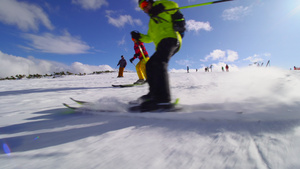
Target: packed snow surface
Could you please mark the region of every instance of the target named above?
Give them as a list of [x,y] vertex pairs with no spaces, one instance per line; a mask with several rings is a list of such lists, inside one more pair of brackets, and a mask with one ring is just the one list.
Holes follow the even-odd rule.
[[[193,72],[189,73],[183,72],[169,73],[171,90],[173,99],[180,98],[180,104],[183,108],[181,112],[158,113],[130,113],[126,112],[127,103],[148,92],[148,84],[129,88],[113,88],[111,84],[123,84],[132,83],[137,80],[136,72],[124,72],[124,78],[117,78],[117,72],[97,75],[77,76],[66,76],[58,78],[27,79],[10,81],[0,81],[0,160],[1,168],[10,169],[24,168],[37,169],[70,168],[74,169],[93,168],[118,169],[191,169],[226,168],[237,169],[256,168],[265,169],[300,168],[300,71],[286,70],[274,68],[245,68],[235,72]],[[80,106],[69,98],[92,102],[92,107],[113,110],[105,113],[83,110],[74,112],[62,105],[63,102],[73,106]]]

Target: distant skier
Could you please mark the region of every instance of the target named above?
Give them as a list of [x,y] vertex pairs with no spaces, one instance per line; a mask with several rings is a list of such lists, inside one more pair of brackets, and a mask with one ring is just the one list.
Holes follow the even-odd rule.
[[294,70],[300,70],[300,67],[298,67],[294,66]]
[[209,67],[205,67],[205,72],[209,72]]
[[123,77],[123,73],[125,68],[127,64],[127,63],[123,55],[122,55],[120,60],[119,61],[117,65],[118,67],[120,64],[119,71],[118,77]]
[[189,73],[189,66],[187,66],[187,73]]
[[229,67],[227,63],[225,67],[226,68],[226,72],[229,72]]
[[140,61],[137,63],[136,68],[137,74],[139,79],[133,84],[143,84],[145,83],[147,79],[146,70],[146,64],[149,59],[148,52],[147,52],[145,47],[143,43],[133,38],[132,39],[134,43],[134,47],[135,53],[134,57],[130,59],[131,64],[136,58],[139,58]]

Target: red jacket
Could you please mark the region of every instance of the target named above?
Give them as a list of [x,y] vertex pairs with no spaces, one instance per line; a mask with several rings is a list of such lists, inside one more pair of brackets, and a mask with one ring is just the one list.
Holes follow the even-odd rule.
[[145,48],[144,44],[142,42],[138,42],[134,44],[134,46],[135,54],[133,58],[135,59],[138,58],[141,60],[143,59],[143,56],[139,48],[139,46],[140,46],[143,52],[145,57],[149,57],[148,54],[148,53]]

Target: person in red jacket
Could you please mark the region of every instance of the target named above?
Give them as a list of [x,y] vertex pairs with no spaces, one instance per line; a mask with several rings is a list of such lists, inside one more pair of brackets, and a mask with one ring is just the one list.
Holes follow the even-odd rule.
[[131,64],[136,58],[139,58],[139,61],[136,66],[136,69],[138,77],[139,79],[133,84],[142,84],[146,83],[147,78],[146,71],[146,64],[149,59],[149,56],[143,43],[133,38],[132,39],[134,43],[134,48],[135,52],[134,56],[130,60]]
[[229,67],[227,63],[226,65],[225,69],[226,67],[226,72],[229,72]]

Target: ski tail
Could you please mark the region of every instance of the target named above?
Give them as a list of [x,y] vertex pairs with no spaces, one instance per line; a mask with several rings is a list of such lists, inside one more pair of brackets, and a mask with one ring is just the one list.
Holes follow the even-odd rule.
[[77,107],[73,107],[65,103],[63,103],[64,106],[70,109],[75,110],[79,108]]
[[178,105],[180,100],[179,98],[176,98],[175,102],[172,104],[177,105]]
[[119,88],[129,87],[140,86],[144,84],[146,83],[144,83],[142,84],[126,84],[118,85],[112,84],[113,87],[121,87]]

